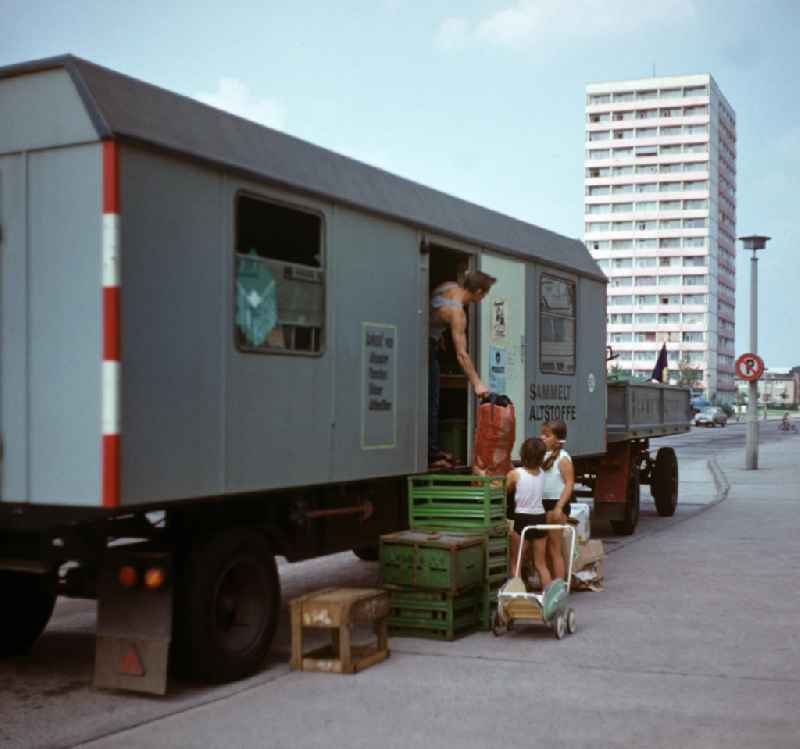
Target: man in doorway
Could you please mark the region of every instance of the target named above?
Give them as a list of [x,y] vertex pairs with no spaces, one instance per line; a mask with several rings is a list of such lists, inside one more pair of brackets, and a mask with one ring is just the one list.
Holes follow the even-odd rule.
[[466,328],[467,324],[466,306],[472,303],[480,303],[497,279],[480,271],[471,271],[466,274],[462,283],[449,282],[439,285],[433,292],[430,305],[429,371],[429,463],[432,468],[446,468],[452,466],[453,457],[439,448],[440,369],[439,354],[444,345],[444,332],[449,329],[458,362],[478,398],[488,394],[488,389],[481,380],[467,350]]

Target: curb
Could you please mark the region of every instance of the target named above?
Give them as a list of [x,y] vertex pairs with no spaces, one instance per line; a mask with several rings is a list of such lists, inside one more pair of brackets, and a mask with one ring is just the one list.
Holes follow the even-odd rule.
[[716,457],[713,457],[708,460],[707,465],[713,477],[716,491],[716,496],[714,504],[722,501],[727,498],[730,488],[730,484],[727,478],[717,462]]

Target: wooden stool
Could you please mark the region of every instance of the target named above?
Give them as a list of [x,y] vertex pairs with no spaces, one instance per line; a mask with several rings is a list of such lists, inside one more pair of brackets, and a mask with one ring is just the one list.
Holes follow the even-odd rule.
[[[291,600],[292,652],[290,663],[293,670],[353,673],[364,669],[385,659],[389,655],[387,626],[390,609],[388,592],[379,589],[329,588]],[[331,633],[331,644],[303,654],[303,628],[329,629]],[[374,644],[355,646],[351,644],[351,631],[353,624],[373,624],[377,640]]]

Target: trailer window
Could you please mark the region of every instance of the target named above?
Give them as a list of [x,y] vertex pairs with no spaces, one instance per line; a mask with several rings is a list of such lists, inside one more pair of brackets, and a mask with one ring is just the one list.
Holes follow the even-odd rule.
[[315,354],[322,350],[324,341],[324,297],[325,281],[322,257],[322,222],[318,215],[242,194],[236,197],[235,223],[236,227],[235,252],[235,304],[234,331],[236,343],[240,350],[252,352],[285,352]]
[[569,375],[575,373],[576,365],[576,286],[574,282],[554,276],[543,274],[540,280],[540,368],[543,373],[548,373]]

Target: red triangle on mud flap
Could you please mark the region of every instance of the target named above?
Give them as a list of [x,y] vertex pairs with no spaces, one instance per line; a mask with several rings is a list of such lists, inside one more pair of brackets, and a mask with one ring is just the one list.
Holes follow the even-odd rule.
[[135,645],[131,644],[127,649],[122,657],[120,664],[120,673],[131,676],[141,677],[145,675],[145,670],[138,652]]

